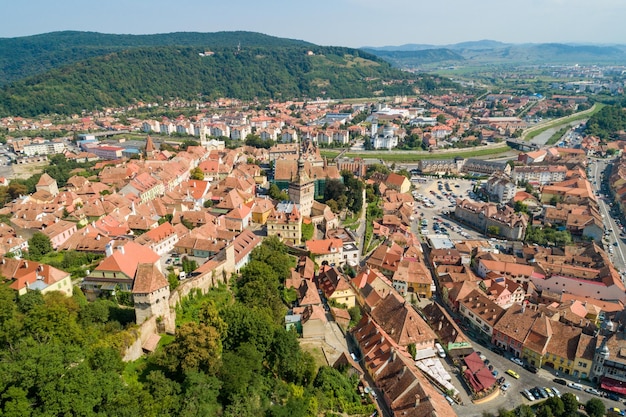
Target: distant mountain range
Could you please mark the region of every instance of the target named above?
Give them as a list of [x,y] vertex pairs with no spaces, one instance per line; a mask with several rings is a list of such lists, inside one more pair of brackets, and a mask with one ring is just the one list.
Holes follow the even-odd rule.
[[436,63],[454,64],[458,63],[471,64],[510,64],[514,65],[525,64],[626,64],[626,45],[592,45],[553,43],[531,44],[512,44],[489,40],[481,40],[447,45],[408,44],[397,46],[369,47],[360,48],[387,60],[398,67],[416,67]]

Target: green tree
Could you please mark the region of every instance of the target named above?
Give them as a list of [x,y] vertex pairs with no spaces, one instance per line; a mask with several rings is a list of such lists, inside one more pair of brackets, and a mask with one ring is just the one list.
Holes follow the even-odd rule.
[[552,414],[556,416],[561,416],[564,414],[565,408],[564,404],[560,397],[556,396],[554,396],[545,401],[544,406],[548,407],[552,410]]
[[204,174],[202,170],[198,167],[194,167],[190,172],[190,179],[195,180],[204,180]]
[[184,324],[177,329],[176,338],[171,344],[167,345],[164,351],[164,357],[161,358],[161,363],[167,366],[170,371],[176,371],[182,374],[191,371],[203,371],[210,375],[217,372],[221,363],[222,347],[221,336],[214,327],[199,323],[191,322]]
[[568,392],[562,395],[561,399],[563,403],[564,407],[564,416],[571,416],[576,414],[578,409],[578,402],[574,394]]
[[589,417],[601,417],[605,415],[606,409],[604,403],[600,399],[596,398],[592,398],[586,402],[585,407],[586,412]]
[[303,223],[302,226],[302,239],[303,241],[307,241],[312,239],[314,234],[314,225],[311,223]]
[[500,233],[500,228],[497,226],[488,226],[487,229],[487,234],[490,235],[499,235]]
[[289,197],[286,191],[281,191],[279,187],[274,183],[272,183],[269,188],[268,193],[268,194],[272,199],[280,201],[284,201],[289,200]]
[[52,244],[48,236],[40,232],[35,232],[32,237],[28,241],[28,247],[29,255],[35,260],[39,259],[53,250]]

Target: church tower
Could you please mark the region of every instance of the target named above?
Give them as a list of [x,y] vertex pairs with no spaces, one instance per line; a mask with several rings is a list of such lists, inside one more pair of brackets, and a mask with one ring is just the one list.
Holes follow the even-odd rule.
[[154,158],[154,157],[156,153],[156,148],[154,144],[153,140],[149,134],[146,141],[145,154],[145,158],[149,160]]
[[298,161],[298,165],[296,177],[290,182],[288,190],[289,199],[296,204],[298,204],[300,209],[300,214],[304,217],[309,217],[311,213],[311,209],[313,204],[315,191],[315,185],[314,181],[310,179],[304,168],[305,162],[301,155]]

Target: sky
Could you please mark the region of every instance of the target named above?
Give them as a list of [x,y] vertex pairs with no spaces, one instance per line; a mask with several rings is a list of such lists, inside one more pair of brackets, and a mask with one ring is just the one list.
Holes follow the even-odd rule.
[[354,47],[396,45],[412,43],[442,45],[460,42],[488,39],[511,43],[537,43],[550,42],[603,44],[626,43],[626,27],[623,23],[626,12],[626,0],[440,0],[436,1],[404,0],[231,0],[222,1],[210,0],[109,0],[90,2],[79,0],[4,0],[1,8],[3,16],[0,26],[0,38],[25,36],[63,30],[73,30],[123,34],[145,34],[179,32],[207,32],[241,30],[260,32],[270,35],[303,40],[317,44]]

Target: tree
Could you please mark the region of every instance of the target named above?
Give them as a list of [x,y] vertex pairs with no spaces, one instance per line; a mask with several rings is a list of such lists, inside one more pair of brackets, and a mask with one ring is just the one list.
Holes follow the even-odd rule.
[[204,180],[204,174],[202,170],[198,167],[194,167],[190,172],[190,179],[195,180]]
[[564,415],[567,416],[576,415],[578,408],[578,402],[574,394],[570,393],[566,393],[562,395],[561,399],[563,403],[564,407]]
[[28,240],[29,248],[29,255],[35,260],[39,259],[45,255],[53,250],[52,244],[48,236],[40,232],[35,232],[32,237]]
[[604,403],[600,399],[596,398],[592,398],[586,402],[585,407],[586,414],[590,417],[601,417],[605,415],[606,409]]
[[[324,192],[324,201],[331,200],[338,201],[340,197],[345,196],[346,188],[342,181],[338,179],[332,179],[327,181]],[[343,207],[339,207],[340,211]]]
[[497,226],[488,226],[487,229],[487,234],[490,235],[499,235],[500,233],[500,228]]
[[289,200],[289,197],[286,191],[281,191],[279,187],[274,183],[272,183],[269,188],[268,193],[268,194],[272,199],[280,201],[284,201]]
[[203,371],[210,375],[216,373],[221,363],[222,347],[221,336],[215,328],[201,323],[188,322],[178,328],[174,342],[166,346],[164,351],[165,355],[163,364],[168,366],[171,371],[176,371],[181,374],[191,371]]
[[436,119],[439,124],[445,124],[446,122],[446,116],[442,113],[441,113],[437,115]]
[[314,225],[311,223],[303,223],[302,226],[302,239],[303,241],[307,241],[312,239],[314,234]]

